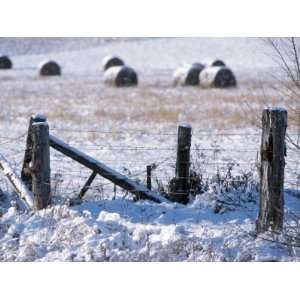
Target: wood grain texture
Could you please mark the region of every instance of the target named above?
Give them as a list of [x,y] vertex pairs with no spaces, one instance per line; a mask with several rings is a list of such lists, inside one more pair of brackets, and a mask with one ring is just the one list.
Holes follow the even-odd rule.
[[262,232],[270,230],[275,231],[280,231],[283,225],[284,209],[284,178],[285,158],[286,152],[285,137],[287,125],[287,111],[282,109],[264,109],[262,117],[262,124],[263,128],[260,155],[260,192],[259,213],[256,225],[257,232]]

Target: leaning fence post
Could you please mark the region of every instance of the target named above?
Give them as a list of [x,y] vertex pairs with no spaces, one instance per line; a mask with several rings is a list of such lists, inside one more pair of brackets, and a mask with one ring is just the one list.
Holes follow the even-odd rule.
[[32,188],[34,197],[35,207],[37,209],[41,209],[45,208],[50,204],[51,200],[50,172],[50,161],[49,138],[49,127],[47,122],[38,122],[32,124],[31,132],[33,145],[32,148],[32,165],[31,169],[32,173]]
[[40,114],[36,114],[36,115],[31,116],[29,123],[27,138],[26,143],[26,147],[25,151],[23,164],[21,174],[21,179],[27,186],[30,191],[32,190],[32,177],[30,168],[30,164],[32,159],[32,136],[31,132],[32,124],[36,122],[46,122],[46,117]]
[[286,149],[285,141],[285,137],[287,125],[287,112],[285,109],[276,108],[272,109],[267,109],[263,110],[262,119],[262,126],[263,130],[262,135],[260,155],[260,198],[258,220],[257,218],[256,226],[257,232],[262,232],[270,230],[275,231],[281,230],[283,226],[284,206],[284,173]]
[[189,199],[190,187],[190,155],[191,139],[191,135],[192,129],[190,125],[180,125],[178,128],[177,156],[176,163],[175,177],[173,190],[170,195],[173,200],[184,204],[188,204],[187,203]]

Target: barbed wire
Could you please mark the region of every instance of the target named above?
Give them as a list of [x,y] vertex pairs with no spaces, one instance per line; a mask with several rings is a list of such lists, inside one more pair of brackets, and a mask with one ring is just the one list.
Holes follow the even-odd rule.
[[[119,159],[118,156],[116,159],[101,157],[100,161],[105,164],[112,164],[112,168],[117,169],[127,177],[137,182],[145,182],[147,173],[146,166],[152,164],[152,180],[153,184],[158,180],[168,182],[175,177],[176,153],[177,144],[175,143],[169,146],[138,146],[119,144],[107,144],[84,141],[85,142],[71,140],[70,146],[77,147],[84,151],[90,151],[94,154],[104,150],[117,153],[120,157],[120,151],[126,151],[141,152],[148,151],[169,152],[166,157],[155,163],[157,156],[148,158],[146,157],[139,158],[135,157],[131,157]],[[233,164],[236,166],[245,165],[252,168],[257,167],[257,162],[253,159],[249,161],[241,160],[236,160],[233,156],[231,161],[227,156],[228,161],[224,161],[224,155],[219,155],[221,152],[230,153],[242,153],[257,154],[260,148],[259,144],[254,148],[239,147],[235,148],[216,145],[205,147],[195,144],[190,148],[191,154],[191,161],[182,163],[196,163],[202,167],[211,166],[210,170],[201,169],[202,175],[206,178],[210,178],[217,175],[216,171],[226,171],[226,166]],[[51,151],[51,161],[53,169],[51,179],[62,186],[62,191],[65,196],[70,191],[69,195],[78,195],[79,191],[78,188],[83,186],[93,171],[81,166],[78,170],[71,165],[64,164],[64,161],[72,161],[72,159],[64,155]],[[11,163],[16,167],[23,162],[25,147],[24,138],[28,132],[26,132],[17,137],[11,138],[4,136],[0,136],[0,145],[6,145],[5,152],[11,152],[5,155],[14,162]],[[57,132],[92,133],[110,134],[111,135],[122,134],[127,135],[133,133],[152,136],[177,136],[176,132],[147,132],[143,130],[108,131],[95,129],[89,130],[65,129],[54,127]],[[212,132],[207,131],[193,131],[193,137],[200,138],[204,136],[215,137],[228,137],[229,139],[235,137],[245,137],[249,136],[258,137],[262,135],[257,133]],[[104,178],[99,175],[93,184],[89,188],[90,192],[102,190],[104,193],[109,186],[114,187],[115,184]],[[208,155],[204,160],[197,161],[193,156],[195,152],[207,152],[218,153],[218,155],[213,157],[212,161],[208,159]],[[297,175],[291,167],[287,166],[286,171],[288,177]],[[292,186],[299,186],[298,182],[287,180],[286,184]],[[192,180],[199,177],[194,176],[187,177],[177,177],[177,179],[188,179]],[[242,179],[231,179],[230,182],[241,182]],[[289,164],[295,163],[288,157],[286,161]],[[243,170],[235,170],[237,175]],[[139,192],[139,190],[132,190],[131,192]],[[63,167],[57,168],[60,163]],[[99,184],[99,180],[105,181]],[[23,146],[19,145],[22,140]],[[105,176],[110,174],[101,173]],[[161,157],[163,154],[157,154]]]
[[[122,130],[105,130],[98,128],[88,128],[84,129],[64,128],[55,126],[51,126],[51,130],[58,132],[81,133],[92,133],[105,134],[116,135],[116,134],[120,135],[137,134],[141,135],[158,136],[177,136],[177,132],[162,132],[164,131],[153,132],[140,129],[141,130],[134,129],[130,129],[130,128]],[[235,136],[246,137],[248,136],[261,137],[261,133],[254,133],[224,132],[217,132],[205,130],[192,130],[192,136],[195,137],[200,136],[198,137],[209,136],[209,137],[216,136]],[[299,132],[287,132],[287,135],[292,136],[299,136],[300,134]]]
[[[99,145],[95,144],[96,145],[83,147],[80,149],[91,150],[110,150],[131,151],[176,151],[176,147],[155,147],[135,146],[132,147],[120,145],[109,146],[103,144]],[[256,152],[259,150],[255,148],[251,149],[252,148],[239,149],[229,148],[209,147],[207,148],[190,148],[190,151],[220,151],[241,152]],[[78,146],[73,144],[68,144],[73,147]]]
[[27,133],[28,132],[23,133],[22,135],[15,137],[11,138],[13,137],[1,136],[0,137],[1,140],[5,140],[5,141],[0,143],[0,146],[6,144],[8,144],[14,142],[19,141],[25,137]]

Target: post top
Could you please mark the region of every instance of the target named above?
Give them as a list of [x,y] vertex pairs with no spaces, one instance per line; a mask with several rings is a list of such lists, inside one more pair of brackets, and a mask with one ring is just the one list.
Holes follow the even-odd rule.
[[281,107],[271,107],[263,109],[265,110],[275,112],[287,112],[287,110],[285,108]]
[[35,122],[35,120],[38,122],[43,122],[47,120],[44,114],[40,113],[36,113],[38,114],[34,114],[33,113],[32,118]]
[[48,127],[48,123],[45,119],[45,121],[40,121],[34,122],[33,121],[32,126],[36,127],[35,126],[45,125],[46,126],[47,125]]
[[183,124],[179,124],[179,127],[190,128],[191,130],[192,126],[186,123],[181,123]]

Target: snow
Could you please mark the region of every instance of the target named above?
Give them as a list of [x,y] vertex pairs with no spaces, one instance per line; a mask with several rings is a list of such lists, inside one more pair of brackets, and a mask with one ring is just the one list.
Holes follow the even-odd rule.
[[7,176],[12,183],[16,191],[20,196],[20,200],[23,201],[23,205],[24,205],[26,209],[32,209],[33,207],[33,199],[32,195],[28,190],[25,184],[18,178],[13,169],[8,162],[5,157],[3,157],[0,153],[0,167],[4,175]]
[[[198,199],[186,207],[178,204],[154,204],[148,201],[136,203],[126,199],[115,199],[117,200],[95,201],[88,202],[76,207],[56,206],[34,214],[19,214],[15,209],[11,208],[3,216],[1,222],[1,260],[32,261],[141,261],[254,261],[277,260],[290,260],[289,249],[253,236],[256,212],[256,205],[219,215],[214,213],[209,205]],[[288,197],[290,203],[296,200]]]
[[186,123],[183,123],[178,126],[186,128],[190,129],[193,127],[191,125]]
[[[111,43],[105,43],[101,41],[99,46],[95,43],[82,39],[77,42],[77,48],[75,41],[70,51],[60,52],[54,52],[53,48],[42,41],[37,40],[32,41],[31,47],[31,51],[23,50],[21,42],[19,53],[26,51],[26,55],[22,55],[12,56],[15,68],[25,69],[38,67],[39,63],[45,59],[45,53],[49,48],[52,52],[46,52],[48,57],[55,59],[62,67],[64,74],[81,75],[86,75],[97,74],[101,68],[102,58],[115,53],[124,60],[126,64],[131,66],[139,72],[142,76],[146,76],[174,71],[180,65],[191,64],[200,60],[204,62],[208,61],[212,61],[221,56],[227,66],[231,68],[238,78],[248,76],[253,76],[255,71],[255,77],[260,78],[264,78],[267,73],[272,73],[276,65],[272,59],[272,55],[267,55],[269,50],[262,40],[255,38],[229,38],[225,39],[219,38],[161,38],[159,39],[141,39]],[[84,50],[79,48],[80,43],[86,44]],[[44,48],[46,48],[42,54],[34,54]],[[94,47],[87,47],[88,43],[94,45]],[[70,47],[65,41],[66,50]]]
[[[27,129],[30,116],[37,113],[47,116],[51,134],[60,138],[67,144],[108,166],[117,173],[127,176],[138,185],[145,183],[147,165],[157,165],[153,172],[153,189],[159,189],[156,180],[165,186],[175,173],[177,130],[178,124],[190,124],[193,130],[191,150],[193,170],[201,171],[203,179],[209,181],[207,190],[193,198],[187,206],[166,202],[158,204],[147,200],[134,202],[133,197],[117,187],[116,193],[112,184],[101,176],[96,177],[82,204],[71,206],[92,171],[51,149],[52,190],[54,206],[38,212],[19,212],[15,207],[16,197],[5,179],[0,174],[0,186],[5,196],[0,198],[0,261],[266,261],[270,260],[287,261],[299,261],[299,251],[297,247],[285,246],[286,234],[297,234],[299,226],[296,216],[300,214],[298,170],[298,157],[295,151],[288,149],[286,172],[285,212],[284,233],[275,237],[267,235],[255,236],[255,224],[258,204],[256,159],[260,144],[261,132],[258,128],[246,122],[247,112],[235,122],[235,113],[241,109],[242,102],[251,99],[255,108],[261,108],[255,99],[262,94],[261,83],[273,98],[279,97],[268,85],[276,68],[268,49],[259,39],[235,38],[169,38],[116,40],[92,39],[28,39],[0,39],[0,44],[4,52],[11,56],[16,69],[0,73],[1,102],[0,151],[19,173],[23,161]],[[172,73],[180,65],[209,61],[221,58],[234,72],[239,83],[239,88],[227,90],[200,90],[196,88],[172,86]],[[102,57],[115,54],[139,72],[139,86],[135,88],[117,89],[104,86],[101,65]],[[42,79],[38,77],[38,64],[49,56],[63,66],[62,77]],[[241,187],[227,189],[213,180],[219,172],[223,178],[231,165],[233,180],[246,177],[249,182]],[[285,102],[279,99],[275,106],[285,106]],[[294,127],[287,130],[293,135]]]

